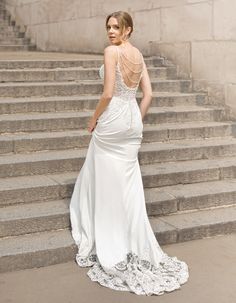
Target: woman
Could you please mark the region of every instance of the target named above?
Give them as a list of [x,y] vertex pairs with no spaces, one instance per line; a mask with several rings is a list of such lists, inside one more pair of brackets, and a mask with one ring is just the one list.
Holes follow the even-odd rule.
[[[92,281],[97,281],[102,285],[117,290],[130,291],[140,295],[160,295],[167,291],[173,291],[188,280],[188,267],[186,263],[164,253],[157,242],[147,216],[142,179],[137,155],[142,141],[143,119],[151,103],[152,91],[147,69],[142,54],[128,41],[133,29],[132,17],[127,13],[119,11],[111,14],[106,18],[106,27],[109,40],[111,45],[104,49],[104,64],[100,69],[100,75],[104,80],[104,89],[95,111],[88,125],[88,129],[92,134],[85,161],[76,182],[70,205],[70,215],[72,230],[72,235],[79,249],[76,258],[78,265],[85,267],[91,266],[87,274]],[[135,96],[139,84],[143,93],[143,97],[139,107]]]

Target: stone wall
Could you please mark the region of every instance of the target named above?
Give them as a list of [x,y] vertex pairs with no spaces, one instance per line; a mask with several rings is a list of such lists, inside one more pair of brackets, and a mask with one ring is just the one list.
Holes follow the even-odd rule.
[[121,0],[117,1],[105,0],[6,0],[8,10],[12,13],[17,23],[26,29],[27,34],[40,50],[100,53],[108,43],[104,23],[106,15],[113,11],[124,10],[130,12],[134,20],[135,28],[131,41],[146,55],[160,54],[169,58],[179,66],[180,76],[193,78],[194,89],[201,91],[208,91],[211,103],[226,103],[231,114],[236,117],[236,20],[235,16],[236,0]]
[[179,65],[180,73],[184,78],[190,75],[193,79],[193,85],[195,90],[204,91],[208,91],[210,102],[214,104],[226,102],[229,116],[232,118],[236,117],[236,20],[235,16],[236,6],[236,1],[232,0],[217,0],[207,1],[193,0],[177,1],[172,0],[168,1],[164,1],[166,6],[160,8],[161,23],[160,30],[160,39],[150,43],[150,54],[160,54],[169,58],[175,63]]

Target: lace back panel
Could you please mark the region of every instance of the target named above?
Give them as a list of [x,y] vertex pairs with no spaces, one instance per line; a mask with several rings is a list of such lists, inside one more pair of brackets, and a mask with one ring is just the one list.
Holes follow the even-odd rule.
[[[123,49],[118,46],[116,46],[118,58],[118,62],[116,68],[116,75],[115,86],[113,95],[120,98],[124,100],[130,100],[135,98],[138,87],[142,76],[144,64],[144,60],[141,52],[137,50],[134,54],[133,50],[129,54]],[[102,79],[104,79],[104,65],[102,65],[99,71],[99,74]]]

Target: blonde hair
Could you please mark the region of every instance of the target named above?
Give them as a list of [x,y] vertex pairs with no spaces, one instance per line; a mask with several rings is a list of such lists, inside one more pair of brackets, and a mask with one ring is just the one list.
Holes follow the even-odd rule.
[[126,12],[122,11],[118,11],[110,14],[106,17],[106,27],[107,29],[107,25],[110,18],[112,17],[116,18],[121,29],[121,33],[123,33],[126,28],[131,27],[131,30],[129,34],[128,35],[129,38],[130,36],[133,31],[133,22],[132,17]]

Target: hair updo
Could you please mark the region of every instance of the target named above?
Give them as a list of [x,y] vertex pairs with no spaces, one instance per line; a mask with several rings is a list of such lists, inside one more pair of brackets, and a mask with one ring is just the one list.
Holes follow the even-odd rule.
[[126,28],[131,27],[131,30],[129,34],[128,35],[129,38],[130,36],[133,31],[133,22],[132,17],[126,12],[122,11],[118,11],[110,14],[106,17],[106,28],[108,23],[108,22],[111,17],[112,17],[116,18],[121,29],[121,33],[123,33]]

